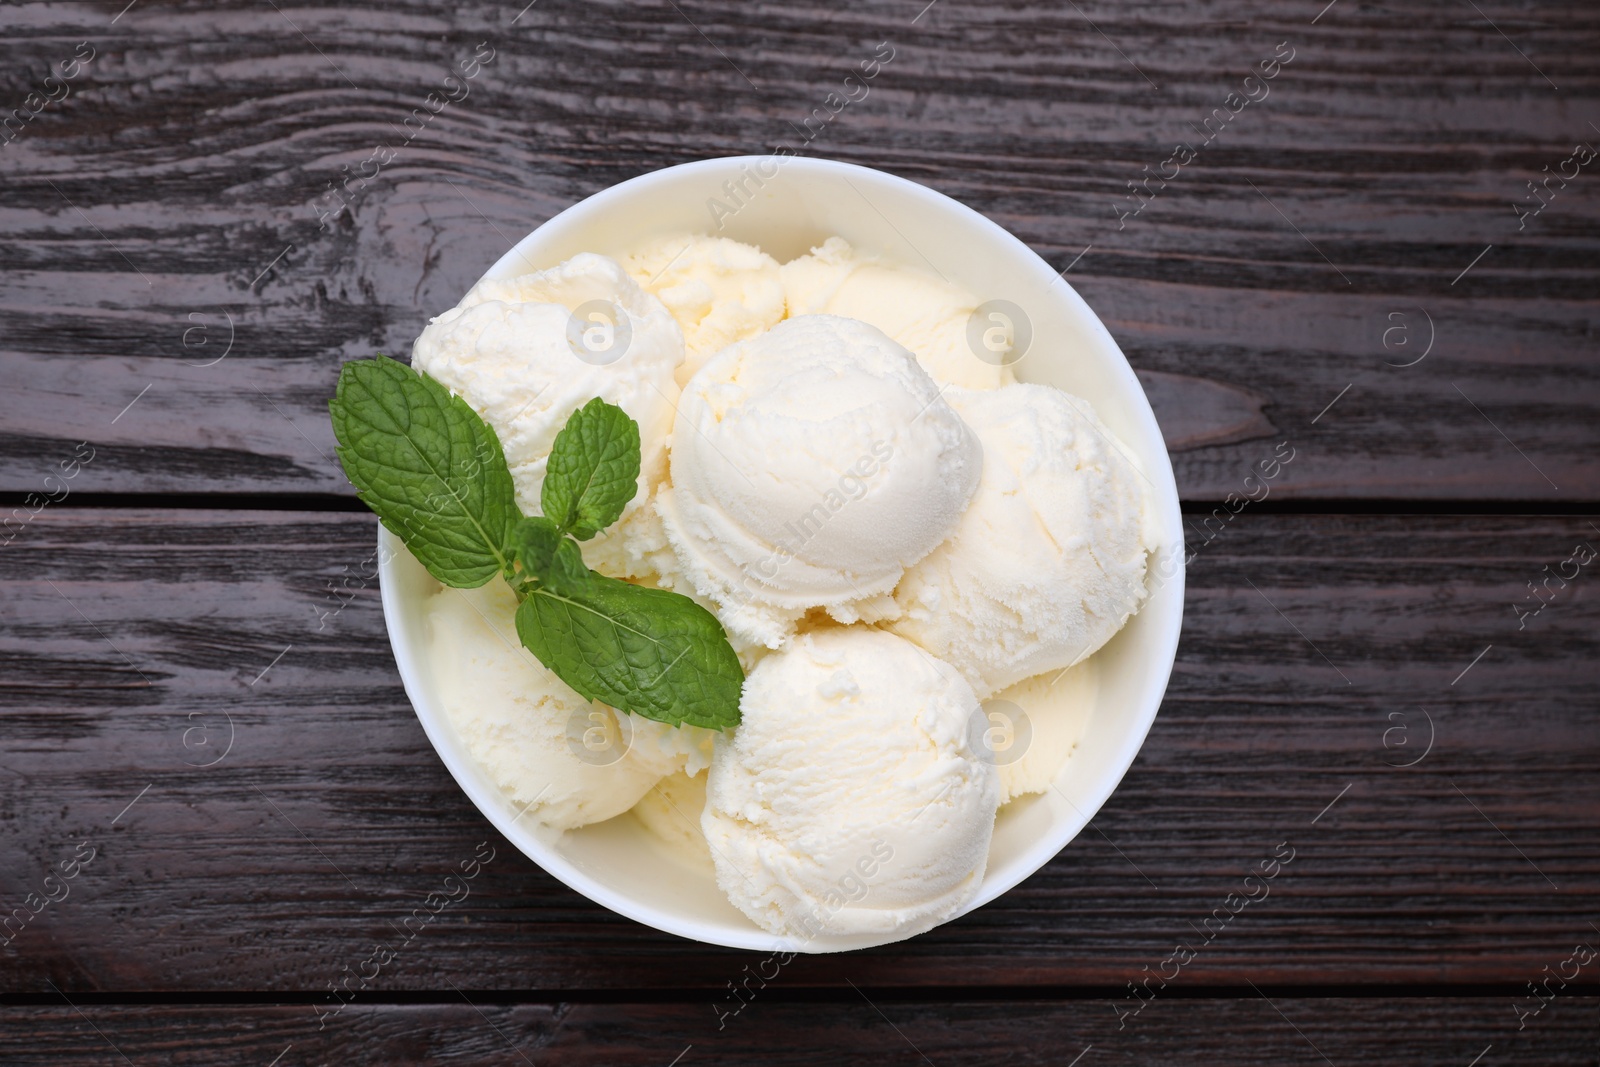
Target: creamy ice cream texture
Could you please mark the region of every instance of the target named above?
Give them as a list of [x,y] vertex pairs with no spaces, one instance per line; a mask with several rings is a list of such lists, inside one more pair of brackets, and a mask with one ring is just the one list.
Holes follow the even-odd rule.
[[960,674],[902,638],[867,627],[830,627],[799,634],[787,649],[764,658],[747,677],[738,730],[717,748],[709,774],[703,828],[716,867],[717,883],[739,909],[765,930],[807,940],[819,935],[890,933],[908,937],[950,917],[972,897],[983,877],[1000,789],[996,768],[977,759],[969,744],[969,727],[979,705]]
[[660,494],[659,509],[686,576],[719,607],[726,626],[770,647],[779,647],[804,612],[821,607],[844,623],[881,613],[906,568],[921,559],[953,531],[976,487],[982,458],[976,439],[940,395],[940,389],[907,351],[870,325],[833,316],[802,316],[723,350],[690,379],[681,396],[673,432],[670,486]]
[[969,324],[980,303],[974,295],[929,272],[891,263],[859,252],[841,238],[832,237],[806,255],[781,267],[789,316],[823,313],[855,319],[873,325],[915,354],[918,361],[938,382],[976,389],[989,389],[1015,381],[1007,352],[995,351],[980,359],[969,336]]
[[1038,675],[1006,688],[983,702],[984,717],[976,722],[971,739],[981,758],[996,764],[999,772],[1002,806],[1024,795],[1046,792],[1071,758],[1098,697],[1097,661],[1092,658],[1066,671]]
[[638,801],[631,814],[655,840],[666,846],[667,855],[677,860],[713,873],[711,854],[700,824],[706,803],[708,774],[702,773],[692,776],[684,772],[678,772],[664,778]]
[[[655,723],[584,701],[518,644],[512,594],[500,582],[472,591],[444,589],[431,598],[429,661],[448,718],[467,749],[505,793],[551,830],[572,829],[627,813],[664,848],[709,871],[736,906],[764,929],[791,937],[921,932],[960,911],[982,882],[997,805],[1048,788],[1070,756],[1094,698],[1094,661],[1083,663],[1142,603],[1148,517],[1142,475],[1084,401],[1044,386],[1015,384],[1010,369],[976,357],[967,337],[976,297],[918,269],[872,259],[835,238],[783,267],[757,249],[720,238],[684,236],[655,239],[613,260],[585,253],[552,269],[480,284],[418,337],[412,363],[465,398],[500,434],[524,513],[535,514],[549,445],[571,412],[595,395],[621,406],[640,424],[643,455],[639,492],[618,524],[582,547],[592,568],[689,594],[719,615],[747,668],[740,727],[725,735]],[[1002,735],[1017,748],[988,749]]]
[[785,315],[785,295],[778,262],[757,248],[725,238],[680,234],[653,239],[624,254],[619,260],[626,271],[646,291],[658,297],[676,319],[685,337],[686,357],[676,376],[680,385],[686,382],[710,357],[732,343],[751,338],[777,324]]
[[907,573],[894,594],[902,612],[889,627],[960,669],[981,697],[1041,672],[1062,670],[1093,653],[1115,634],[1146,597],[1144,574],[1151,537],[1141,474],[1084,400],[1047,386],[1017,383],[992,391],[949,390],[950,402],[983,441],[984,466],[979,491],[951,537]]

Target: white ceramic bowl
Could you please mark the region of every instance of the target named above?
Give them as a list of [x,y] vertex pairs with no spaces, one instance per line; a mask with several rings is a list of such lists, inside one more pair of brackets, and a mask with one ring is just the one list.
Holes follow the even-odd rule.
[[[1181,625],[1184,584],[1181,521],[1171,466],[1157,422],[1131,367],[1097,316],[1057,272],[1019,240],[980,214],[935,191],[896,176],[846,163],[794,157],[746,156],[701,161],[646,174],[592,196],[541,225],[490,268],[485,277],[506,277],[550,267],[582,251],[617,253],[648,237],[675,232],[707,232],[760,246],[783,263],[835,234],[866,251],[941,274],[984,299],[1004,299],[1022,308],[1033,326],[1032,348],[1014,368],[1021,379],[1054,385],[1091,400],[1101,418],[1137,458],[1152,486],[1161,544],[1151,600],[1096,656],[1097,696],[1084,718],[1076,749],[1048,791],[1008,804],[997,821],[986,876],[966,912],[993,900],[1047,863],[1087,824],[1123,777],[1154,721],[1173,663]],[[502,834],[545,870],[587,898],[649,926],[698,941],[751,950],[838,951],[894,941],[894,936],[820,938],[804,946],[762,931],[729,904],[708,872],[672,860],[629,815],[554,837],[518,811],[453,734],[426,663],[424,599],[437,585],[395,537],[379,527],[383,608],[401,678],[425,731],[462,789]]]

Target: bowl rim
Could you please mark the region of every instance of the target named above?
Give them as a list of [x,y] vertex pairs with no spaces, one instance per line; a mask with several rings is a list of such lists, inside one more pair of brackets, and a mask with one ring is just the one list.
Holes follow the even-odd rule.
[[[483,273],[483,279],[525,272],[533,262],[528,247],[548,237],[548,231],[582,224],[583,219],[665,180],[701,172],[720,174],[778,159],[784,171],[797,176],[838,175],[896,189],[938,211],[952,212],[990,234],[1017,259],[1019,267],[1048,283],[1052,299],[1064,300],[1070,317],[1117,357],[1111,372],[1142,401],[1131,413],[1142,433],[1161,443],[1157,470],[1144,463],[1144,473],[1155,487],[1156,520],[1165,538],[1177,534],[1178,542],[1167,547],[1172,572],[1150,596],[1164,592],[1177,602],[1154,637],[1159,653],[1148,664],[1160,676],[1143,707],[1119,709],[1130,721],[1114,758],[1101,765],[1079,799],[1092,802],[1081,806],[1068,800],[1077,818],[1057,820],[1013,862],[1008,877],[995,877],[988,869],[977,893],[946,923],[987,904],[1038,872],[1082,831],[1118,787],[1143,746],[1161,706],[1174,667],[1184,611],[1185,567],[1177,493],[1171,458],[1143,387],[1109,330],[1076,290],[1023,241],[982,213],[934,189],[886,171],[842,161],[803,156],[743,155],[709,158],[650,171],[601,190],[565,208],[530,231]],[[747,934],[733,934],[627,894],[590,875],[549,841],[520,825],[521,812],[508,815],[506,794],[451,754],[456,743],[444,712],[431,704],[419,667],[413,661],[395,568],[404,543],[379,523],[378,537],[381,602],[395,662],[408,698],[440,760],[477,809],[504,837],[549,875],[588,899],[646,926],[705,944],[757,951],[835,951],[893,943],[899,936],[840,939],[855,943],[807,946],[752,926]]]

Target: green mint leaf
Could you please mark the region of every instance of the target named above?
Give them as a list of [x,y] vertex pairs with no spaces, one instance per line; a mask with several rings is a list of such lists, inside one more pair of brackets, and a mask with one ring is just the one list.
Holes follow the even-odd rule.
[[579,595],[590,586],[592,577],[598,577],[586,565],[577,542],[569,538],[563,538],[550,564],[548,572],[543,578],[542,585],[546,588],[566,594]]
[[536,580],[543,579],[550,571],[552,562],[561,544],[567,540],[555,522],[545,517],[522,518],[513,529],[509,543],[515,557],[527,576]]
[[676,593],[631,584],[590,572],[587,584],[578,588],[538,588],[524,599],[516,614],[516,628],[523,643],[547,667],[582,696],[658,721],[722,729],[738,724],[743,670],[716,617],[688,598]]
[[511,570],[507,545],[512,528],[520,516],[509,471],[497,434],[461,398],[452,396],[444,386],[381,354],[375,359],[345,363],[329,407],[341,465],[362,499],[436,579],[451,587],[472,588]]
[[512,550],[526,577],[541,585],[559,590],[579,591],[588,584],[590,574],[577,543],[562,533],[553,521],[545,517],[523,518],[512,531],[511,542]]
[[625,411],[596,397],[572,415],[555,438],[541,491],[541,506],[545,516],[580,540],[587,540],[616,521],[637,490],[641,451],[638,425]]

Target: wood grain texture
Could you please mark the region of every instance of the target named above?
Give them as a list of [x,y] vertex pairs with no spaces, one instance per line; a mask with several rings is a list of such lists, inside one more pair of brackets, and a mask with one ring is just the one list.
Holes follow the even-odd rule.
[[1314,1065],[1468,1064],[1485,1052],[1481,1062],[1532,1067],[1586,1067],[1593,1062],[1595,997],[1574,996],[1558,1000],[1520,1034],[1504,1001],[1485,998],[1360,1000],[1263,997],[1158,1003],[1124,1033],[1115,1031],[1114,1004],[1104,1000],[924,1003],[896,1001],[868,988],[834,1004],[797,1004],[756,1000],[719,1031],[709,1004],[496,1004],[491,996],[461,994],[445,1005],[353,1007],[322,1031],[307,1008],[283,1006],[60,1007],[11,1009],[0,1023],[0,1055],[13,1067],[59,1067],[116,1062],[187,1064],[439,1064],[604,1065],[618,1067],[706,1064],[835,1065],[925,1064],[984,1067],[996,1063],[1064,1066],[1090,1048],[1081,1063],[1166,1064],[1176,1067]]
[[[1530,982],[1581,942],[1600,943],[1600,805],[1592,669],[1597,650],[1594,575],[1585,570],[1520,630],[1512,605],[1539,574],[1600,534],[1581,518],[1255,515],[1245,511],[1204,547],[1191,568],[1184,639],[1164,707],[1137,762],[1090,828],[1033,878],[975,914],[903,944],[841,957],[796,959],[783,973],[795,987],[1094,986],[1117,989],[1159,965],[1282,842],[1296,851],[1268,898],[1248,907],[1183,970],[1179,984]],[[62,902],[45,907],[1,953],[0,991],[271,990],[319,994],[395,936],[396,925],[485,839],[498,851],[462,903],[443,914],[384,970],[374,990],[599,989],[720,990],[758,957],[693,945],[617,917],[562,887],[500,839],[449,778],[416,722],[394,670],[375,587],[353,582],[351,603],[330,618],[328,592],[372,556],[376,522],[365,515],[72,509],[48,508],[0,554],[0,852],[0,914],[18,905],[84,840],[96,851]]]
[[[427,317],[447,307],[516,238],[583,196],[664,165],[792,143],[795,128],[880,40],[897,49],[865,100],[844,110],[807,149],[917,179],[986,213],[1067,273],[1150,382],[1188,500],[1224,496],[1277,439],[1292,439],[1306,454],[1276,489],[1305,498],[1597,499],[1596,306],[1600,181],[1586,168],[1521,228],[1512,205],[1600,124],[1600,13],[1592,4],[1436,1],[1406,6],[1173,0],[1137,6],[1082,5],[879,2],[850,6],[730,2],[521,4],[193,5],[145,0],[112,22],[119,4],[25,4],[0,12],[0,105],[17,106],[84,40],[97,51],[72,89],[0,149],[0,366],[0,490],[35,491],[45,468],[83,439],[101,449],[80,488],[120,492],[350,492],[334,464],[324,404],[342,360],[381,351],[403,354]],[[1130,181],[1158,168],[1282,41],[1295,58],[1134,217],[1119,218]],[[497,50],[468,95],[411,138],[402,124],[480,40]],[[333,226],[318,228],[317,200],[385,143],[399,152]]]

